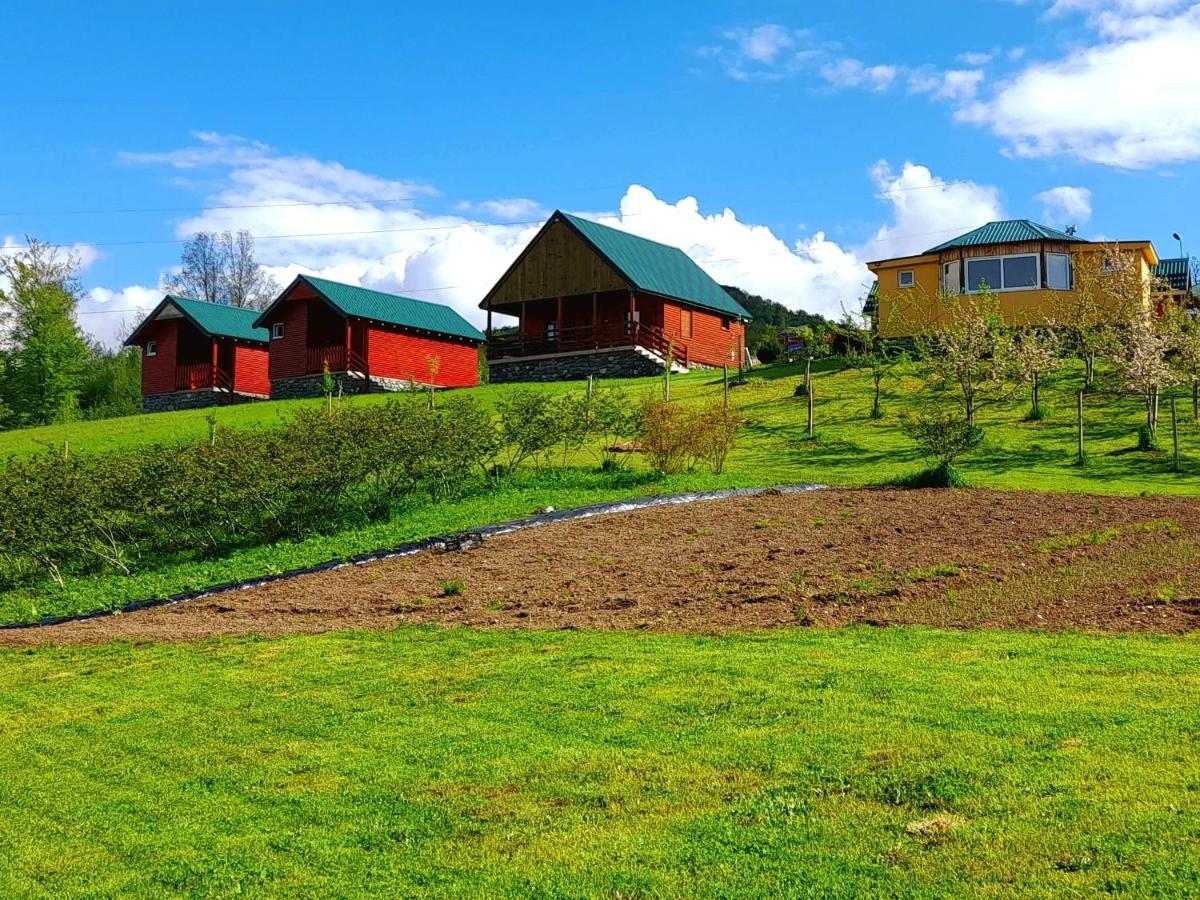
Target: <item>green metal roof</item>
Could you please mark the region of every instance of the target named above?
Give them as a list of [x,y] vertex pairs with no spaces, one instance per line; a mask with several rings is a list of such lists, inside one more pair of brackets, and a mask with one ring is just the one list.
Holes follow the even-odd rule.
[[[476,341],[485,341],[485,336],[450,307],[443,305],[336,282],[313,276],[302,275],[297,279],[307,283],[345,316],[366,319],[441,334],[445,334]],[[257,320],[263,322],[279,300]]]
[[639,290],[679,300],[734,317],[749,319],[751,315],[726,292],[683,250],[588,220],[560,212],[561,216],[570,224]]
[[1185,291],[1189,288],[1191,271],[1191,259],[1185,258],[1162,259],[1152,270],[1154,276],[1163,280],[1175,291]]
[[256,327],[255,323],[259,316],[259,310],[236,307],[224,304],[204,301],[173,295],[166,295],[163,299],[135,330],[126,341],[127,346],[134,344],[141,331],[168,305],[172,305],[198,329],[212,336],[266,343],[270,335],[265,328]]
[[953,248],[1029,241],[1046,240],[1066,241],[1085,243],[1082,238],[1024,219],[991,222],[957,237],[929,249],[924,253],[934,253]]

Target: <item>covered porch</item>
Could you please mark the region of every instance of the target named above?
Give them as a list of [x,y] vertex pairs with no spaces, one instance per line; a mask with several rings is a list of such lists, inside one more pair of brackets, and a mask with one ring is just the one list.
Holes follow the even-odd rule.
[[235,360],[233,343],[215,338],[201,331],[185,318],[176,319],[176,346],[174,391],[204,390],[211,389],[228,392],[232,391]]
[[[664,310],[662,300],[639,295],[632,291],[608,291],[490,305],[487,309],[487,351],[490,360],[534,357],[638,347],[651,351],[664,359],[670,354],[677,363],[687,366],[687,346],[677,342],[673,344],[664,332]],[[492,312],[516,317],[516,330],[496,332]]]
[[327,367],[331,373],[342,372],[367,373],[367,328],[365,322],[343,316],[322,299],[315,298],[307,301],[308,305],[306,312],[304,374],[322,374]]

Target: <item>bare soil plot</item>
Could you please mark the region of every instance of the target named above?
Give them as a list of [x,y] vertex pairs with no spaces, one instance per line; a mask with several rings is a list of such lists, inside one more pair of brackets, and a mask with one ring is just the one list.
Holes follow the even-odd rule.
[[92,642],[120,639],[191,640],[217,635],[261,635],[388,627],[409,623],[512,628],[582,628],[699,631],[796,626],[832,627],[855,622],[1180,633],[1200,628],[1200,500],[1154,497],[1127,498],[981,491],[828,490],[655,508],[539,527],[490,539],[476,550],[409,557],[317,574],[168,607],[39,629],[0,632],[0,642],[11,645]]

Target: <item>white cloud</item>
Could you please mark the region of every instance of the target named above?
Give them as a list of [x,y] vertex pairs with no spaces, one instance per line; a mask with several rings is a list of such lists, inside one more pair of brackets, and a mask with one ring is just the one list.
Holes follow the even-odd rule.
[[1066,156],[1120,168],[1136,169],[1200,158],[1200,106],[1194,100],[1200,93],[1200,68],[1194,64],[1200,43],[1200,4],[1185,6],[1178,0],[1061,0],[1050,10],[1051,17],[1081,11],[1100,38],[1096,43],[1075,49],[1060,60],[1030,63],[1013,78],[999,84],[990,99],[966,103],[958,110],[957,119],[986,127],[1009,143],[1009,152],[1020,157]]
[[103,287],[94,287],[82,298],[77,311],[77,320],[84,331],[106,346],[115,347],[123,341],[146,313],[161,301],[163,294],[162,288],[131,285],[117,292]]
[[885,90],[894,82],[900,70],[895,66],[887,65],[877,65],[869,66],[854,58],[844,58],[836,62],[824,65],[820,69],[820,76],[835,87],[865,87],[875,91]]
[[980,67],[986,65],[991,62],[995,55],[993,52],[966,52],[958,55],[957,60],[966,66],[975,67]]
[[457,205],[458,210],[465,213],[475,212],[504,221],[513,222],[521,220],[528,221],[546,217],[547,211],[538,201],[524,198],[491,199],[474,204],[466,200]]
[[1040,192],[1034,199],[1043,203],[1043,218],[1050,224],[1060,227],[1073,224],[1078,225],[1084,224],[1090,219],[1092,211],[1090,189],[1082,187],[1068,186],[1059,186]]
[[[392,199],[406,182],[389,180],[314,158],[278,155],[271,148],[250,142],[235,142],[234,152],[199,160],[187,151],[159,155],[147,164],[176,166],[182,158],[220,187],[208,200],[209,206],[241,208],[210,209],[175,225],[181,239],[198,230],[247,229],[257,236],[257,258],[282,284],[304,272],[448,304],[478,325],[485,321],[477,303],[538,230],[538,225],[485,222],[425,211],[409,201],[396,208],[369,195]],[[934,177],[927,168],[907,162],[898,176],[882,161],[871,173],[893,219],[860,248],[832,241],[823,230],[789,243],[765,226],[744,222],[730,209],[706,215],[692,196],[671,203],[636,183],[626,190],[616,211],[589,215],[609,224],[683,249],[722,284],[733,284],[788,305],[834,317],[857,304],[871,279],[864,260],[917,250],[1000,215],[996,189],[971,183],[948,183]],[[161,298],[160,288],[133,284],[122,290],[94,287],[82,306],[81,324],[111,345],[121,333],[120,322],[134,322]],[[358,186],[354,204],[327,202],[332,181]],[[308,197],[322,198],[320,206],[288,206]],[[204,145],[228,140],[213,135]],[[294,235],[271,240],[268,235]]]
[[880,160],[870,172],[878,188],[878,196],[893,206],[892,223],[884,226],[859,250],[864,259],[881,259],[916,254],[943,241],[991,221],[1003,219],[1003,212],[998,189],[970,181],[948,182],[934,176],[927,167],[906,161],[898,175],[886,161]]
[[776,80],[794,73],[821,52],[812,44],[811,32],[799,29],[791,29],[775,23],[769,23],[750,28],[728,29],[721,33],[722,44],[700,47],[699,56],[716,60],[728,76],[737,80]]

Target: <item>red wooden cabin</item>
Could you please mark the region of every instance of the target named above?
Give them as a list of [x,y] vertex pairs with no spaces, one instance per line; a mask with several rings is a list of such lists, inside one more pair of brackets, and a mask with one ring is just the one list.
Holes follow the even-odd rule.
[[269,332],[271,397],[315,396],[321,394],[324,369],[328,368],[343,391],[402,390],[416,384],[433,384],[439,387],[465,387],[479,384],[478,348],[485,336],[449,307],[309,276],[298,276],[258,318],[256,324]]
[[[480,304],[488,313],[488,352],[492,381],[551,380],[597,375],[639,375],[663,370],[669,355],[675,367],[736,365],[744,350],[744,330],[749,314],[682,250],[556,211]],[[494,333],[493,312],[517,317],[516,331]]]
[[242,400],[265,399],[269,394],[267,332],[253,325],[259,311],[167,295],[141,323],[125,342],[126,346],[139,346],[142,350],[142,386],[143,408],[148,411],[198,407]]

